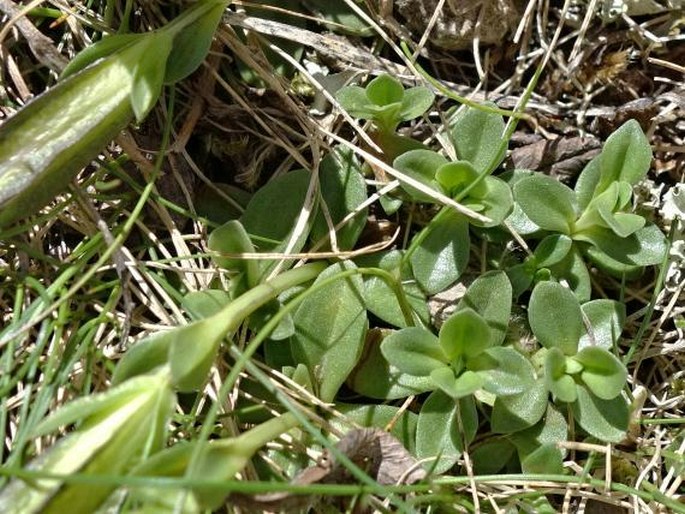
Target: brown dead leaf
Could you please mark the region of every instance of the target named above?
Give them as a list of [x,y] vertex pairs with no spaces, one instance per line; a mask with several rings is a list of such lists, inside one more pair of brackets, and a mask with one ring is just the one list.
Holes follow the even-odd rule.
[[[336,448],[379,484],[384,485],[412,484],[425,478],[426,474],[418,462],[395,437],[378,428],[352,429],[336,444]],[[248,510],[287,511],[305,506],[315,501],[314,497],[282,492],[253,495],[235,493],[231,495],[230,501]],[[337,462],[333,454],[327,450],[317,465],[305,469],[294,478],[291,483],[299,485],[319,484],[348,484],[358,482],[353,474],[342,464]]]

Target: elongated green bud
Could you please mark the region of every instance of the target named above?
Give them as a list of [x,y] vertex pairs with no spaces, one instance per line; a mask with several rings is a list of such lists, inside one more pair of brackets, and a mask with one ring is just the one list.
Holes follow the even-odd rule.
[[89,163],[134,117],[140,122],[157,101],[163,84],[180,80],[196,69],[208,51],[214,32],[226,4],[226,0],[205,0],[199,2],[160,30],[147,33],[110,37],[87,49],[68,66],[67,77],[57,85],[31,102],[0,126],[0,227],[33,213],[63,191],[79,170]]

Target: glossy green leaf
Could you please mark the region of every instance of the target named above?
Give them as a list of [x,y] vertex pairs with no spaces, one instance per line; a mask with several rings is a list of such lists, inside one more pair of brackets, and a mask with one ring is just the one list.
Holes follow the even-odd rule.
[[488,346],[498,346],[504,341],[511,313],[512,301],[512,287],[506,274],[501,271],[490,271],[480,275],[477,279],[473,281],[456,307],[457,311],[468,308],[473,310],[481,316],[487,323],[490,329],[490,334]]
[[634,185],[645,176],[651,163],[652,153],[650,145],[639,124],[636,120],[632,119],[625,123],[609,136],[599,157],[600,163],[601,177],[595,193],[603,191],[613,182],[618,181],[624,181]]
[[584,326],[580,306],[572,292],[560,284],[552,282],[541,282],[534,288],[529,304],[529,321],[531,329],[541,344],[547,348],[559,348],[565,355],[574,355],[577,350],[579,340],[584,331]]
[[145,38],[146,34],[127,33],[129,34],[119,34],[107,35],[100,40],[84,49],[71,59],[60,75],[60,80],[63,80],[101,59],[107,57],[140,40]]
[[416,249],[410,258],[413,273],[418,283],[427,294],[434,294],[445,289],[457,281],[467,266],[470,252],[470,240],[468,230],[468,222],[463,216],[454,211],[449,211],[429,225],[430,232]]
[[494,170],[504,156],[499,154],[501,141],[504,134],[504,122],[501,115],[486,112],[482,110],[463,106],[449,122],[449,133],[459,159],[469,161],[479,173]]
[[207,244],[209,249],[212,253],[212,258],[217,266],[230,270],[246,273],[249,286],[257,285],[259,278],[259,266],[257,261],[248,259],[244,259],[237,257],[225,257],[224,254],[254,253],[255,249],[247,232],[240,221],[236,220],[231,220],[212,231],[209,236]]
[[[165,31],[160,31],[140,41],[136,46],[139,50],[140,56],[133,72],[133,84],[130,98],[133,111],[137,121],[142,121],[156,103],[161,91],[164,80],[167,59],[171,51],[173,42],[172,36]],[[146,54],[151,56],[154,51],[155,58],[146,58]]]
[[621,394],[621,392],[626,385],[627,375],[628,374],[624,364],[614,355],[607,350],[599,347],[588,346],[579,351],[574,359],[583,365],[583,370],[581,373],[581,378],[591,392],[596,396],[604,400],[610,400]]
[[[442,190],[435,179],[436,173],[441,166],[447,164],[447,160],[442,156],[436,152],[429,150],[417,149],[404,153],[395,159],[392,166],[407,176],[416,180],[437,191]],[[435,202],[431,197],[420,191],[404,183],[400,179],[403,189],[409,193],[414,200],[429,203]]]
[[185,78],[198,68],[209,51],[213,37],[228,2],[220,0],[205,0],[194,7],[197,11],[195,18],[189,26],[176,34],[173,41],[173,47],[168,59],[164,81],[167,84],[175,83]]
[[543,379],[538,379],[529,387],[517,395],[498,396],[493,407],[492,416],[490,421],[493,432],[500,433],[513,433],[531,427],[541,419],[546,411],[548,403],[548,391]]
[[467,368],[478,373],[484,380],[483,389],[499,397],[519,394],[532,387],[535,382],[535,373],[532,365],[529,360],[513,348],[507,347],[494,347],[486,350],[483,355],[476,358],[475,362],[467,361]]
[[[285,250],[291,235],[302,211],[308,189],[311,176],[309,172],[303,169],[292,171],[271,180],[254,194],[240,220],[246,231],[250,234],[253,244],[259,252],[277,252]],[[309,234],[309,229],[312,220],[310,219],[291,250],[297,252],[302,249]],[[260,261],[261,277],[266,276],[277,264],[276,260]]]
[[437,337],[426,329],[415,327],[409,327],[392,333],[384,339],[381,345],[381,352],[388,362],[403,372],[414,376],[427,376],[435,369],[443,367],[447,364],[448,359],[440,345]]
[[440,345],[448,361],[461,357],[471,357],[479,354],[488,348],[491,340],[489,327],[485,320],[477,313],[468,307],[457,311],[446,320],[440,329],[439,338]]
[[[322,160],[319,171],[320,190],[322,199],[321,209],[326,208],[331,221],[335,225],[341,221],[350,213],[356,211],[359,206],[367,200],[366,185],[359,162],[350,150],[337,148]],[[366,225],[368,209],[364,208],[352,220],[336,231],[336,237],[337,245],[340,250],[351,250],[355,245],[359,236]],[[323,213],[319,212],[314,221],[312,228],[312,237],[315,241],[327,236],[330,230]]]
[[603,400],[594,395],[583,386],[577,386],[577,400],[573,405],[574,418],[580,426],[589,434],[604,442],[618,443],[625,437],[629,422],[629,410],[627,401],[620,395],[610,400]]
[[[297,362],[303,363],[314,372],[314,380],[317,385],[321,400],[327,402],[332,401],[336,393],[356,364],[361,354],[368,323],[363,298],[363,284],[359,274],[333,282],[309,294],[293,315],[296,333],[291,340],[292,353]],[[314,286],[344,270],[355,269],[354,264],[348,261],[328,267],[315,281]]]
[[581,310],[586,317],[592,329],[592,338],[587,333],[582,336],[579,345],[579,349],[595,345],[600,348],[608,350],[612,350],[617,343],[622,331],[626,316],[624,304],[617,301],[605,299],[599,299],[585,303],[581,306]]
[[569,235],[576,217],[575,196],[572,190],[555,179],[545,175],[537,174],[517,181],[514,187],[514,198],[526,216],[542,229]]
[[406,397],[435,389],[435,387],[429,376],[416,376],[403,373],[384,358],[380,350],[380,342],[383,332],[377,329],[369,330],[363,353],[356,367],[348,377],[347,384],[352,390],[360,394],[371,398],[389,400]]
[[[429,459],[423,466],[428,469],[432,469],[436,473],[443,473],[453,466],[463,451],[464,446],[463,441],[470,442],[475,436],[478,425],[477,411],[472,397],[468,397],[458,400],[459,410],[455,400],[441,391],[434,391],[425,401],[420,411],[417,426],[417,442],[416,452],[419,459]],[[461,425],[464,429],[462,434],[459,428],[459,415],[461,415]]]
[[466,397],[471,395],[483,387],[484,381],[480,375],[470,371],[465,371],[456,377],[451,367],[445,366],[434,369],[430,374],[431,379],[435,385],[447,395],[456,400]]

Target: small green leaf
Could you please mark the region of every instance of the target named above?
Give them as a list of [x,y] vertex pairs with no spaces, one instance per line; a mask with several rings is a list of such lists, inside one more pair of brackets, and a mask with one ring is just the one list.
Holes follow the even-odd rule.
[[600,162],[601,178],[594,194],[605,190],[612,183],[616,181],[624,181],[634,185],[645,176],[651,163],[652,153],[649,143],[637,120],[631,119],[625,123],[609,136],[599,157]]
[[457,311],[447,319],[440,329],[439,336],[439,343],[444,353],[449,361],[462,357],[472,357],[477,355],[484,351],[489,346],[490,340],[490,330],[487,324],[480,315],[470,308],[466,308]]
[[566,373],[566,358],[558,348],[551,348],[547,353],[545,357],[545,383],[550,392],[560,401],[570,403],[575,402],[576,398],[576,384],[572,377]]
[[604,400],[599,398],[582,386],[577,386],[577,400],[573,405],[573,411],[577,422],[587,433],[605,442],[620,442],[625,436],[629,421],[629,407],[622,394],[610,400]]
[[432,105],[435,97],[431,90],[426,87],[421,86],[417,86],[404,91],[403,97],[401,102],[400,121],[407,121],[418,117],[425,113]]
[[627,371],[623,363],[615,356],[605,349],[597,347],[589,346],[579,351],[574,359],[582,364],[584,368],[581,374],[581,378],[591,392],[596,396],[604,400],[610,400],[619,395],[625,386],[627,378]]
[[204,12],[186,27],[176,34],[173,40],[173,46],[167,62],[166,70],[164,84],[173,84],[185,78],[198,68],[209,51],[214,34],[228,2],[221,1],[205,2],[203,8]]
[[563,474],[564,469],[563,464],[563,458],[560,450],[553,444],[547,444],[541,446],[521,459],[521,466],[523,473],[538,474]]
[[572,239],[565,235],[559,234],[554,234],[546,237],[539,243],[534,252],[537,267],[539,268],[552,266],[557,264],[565,258],[571,250],[572,244]]
[[[398,250],[391,251],[365,256],[355,259],[358,267],[378,267],[391,273],[396,277],[414,314],[427,326],[429,322],[430,316],[425,296],[413,279],[408,266],[404,266],[403,272],[398,269],[402,264],[403,252]],[[365,275],[364,280],[364,297],[367,309],[376,316],[393,326],[401,328],[408,326],[396,293],[385,280],[378,276]]]
[[577,350],[579,340],[584,331],[584,327],[581,310],[578,301],[571,291],[560,284],[552,282],[541,282],[534,288],[529,304],[529,322],[533,332],[542,345],[548,348],[559,348],[565,355],[574,355]]
[[[521,235],[528,235],[540,233],[541,228],[532,221],[522,210],[514,194],[514,205],[511,214],[508,216],[507,221],[511,228]],[[503,173],[498,177],[506,182],[514,193],[514,189],[515,184],[521,180],[528,177],[535,176],[536,172],[530,170],[514,169]]]
[[472,309],[486,321],[490,329],[490,333],[488,347],[497,346],[504,341],[509,324],[512,302],[512,287],[506,274],[501,271],[490,271],[480,275],[469,287],[464,295],[457,305],[456,310]]
[[535,381],[535,371],[530,361],[517,351],[508,347],[494,347],[486,350],[483,356],[488,358],[487,367],[475,367],[471,362],[467,362],[467,368],[477,372],[484,380],[484,389],[500,397],[519,394],[532,387]]
[[362,395],[375,399],[390,400],[409,396],[433,390],[435,387],[429,376],[416,376],[403,373],[384,358],[380,350],[380,340],[384,331],[373,329],[368,332],[363,353],[357,365],[348,377],[347,384],[352,390]]
[[[320,188],[322,200],[321,208],[326,208],[331,221],[335,226],[349,214],[357,210],[360,205],[367,200],[366,185],[359,163],[351,151],[341,148],[337,148],[322,160],[319,171]],[[356,243],[359,236],[366,225],[368,209],[364,208],[358,211],[358,215],[336,231],[336,239],[339,250],[351,250]],[[312,228],[312,239],[317,240],[328,235],[330,229],[323,213],[319,212],[314,221]]]
[[[310,370],[314,370],[315,380],[319,389],[319,397],[326,402],[332,401],[336,393],[356,364],[361,354],[368,325],[367,317],[362,295],[363,283],[359,274],[332,282],[308,295],[295,312],[294,317],[296,333],[291,339],[292,352],[296,362],[305,364]],[[329,266],[317,279],[313,286],[345,270],[357,268],[349,261]]]
[[505,438],[490,439],[476,448],[471,453],[471,458],[473,462],[473,470],[475,475],[488,475],[497,473],[503,469],[512,458],[517,448]]
[[[431,150],[418,149],[416,150],[411,150],[401,155],[394,160],[393,167],[407,176],[416,180],[437,191],[442,190],[435,179],[436,173],[441,166],[445,165],[448,161],[438,153]],[[400,179],[403,188],[414,200],[423,202],[432,203],[434,202],[433,198],[418,190],[406,184]]]
[[578,203],[579,209],[581,212],[585,210],[590,203],[594,195],[596,189],[601,177],[600,160],[600,156],[598,155],[587,164],[579,176],[574,189]]
[[449,396],[456,400],[471,395],[483,387],[484,380],[477,374],[468,370],[456,377],[452,368],[444,365],[443,367],[434,369],[430,374],[431,379],[436,386]]
[[107,57],[116,52],[147,37],[147,34],[127,33],[129,34],[117,34],[105,36],[99,41],[92,45],[87,47],[72,58],[60,75],[60,80],[63,80],[69,76],[74,74],[100,59]]
[[621,334],[625,320],[625,305],[621,302],[605,299],[599,299],[585,303],[581,306],[581,310],[589,322],[592,329],[592,338],[587,333],[582,336],[579,345],[579,349],[594,345],[598,347],[610,350],[614,348]]
[[501,115],[491,113],[478,109],[463,106],[449,122],[449,133],[459,159],[469,161],[479,173],[494,170],[504,156],[499,154],[500,147],[505,128],[503,119]]
[[476,190],[470,191],[467,197],[463,201],[464,205],[475,210],[478,205],[484,207],[480,213],[491,220],[488,222],[472,221],[472,225],[483,227],[494,227],[500,225],[512,211],[514,203],[511,190],[505,182],[496,177],[486,177],[482,183],[484,187],[484,192],[480,197]]
[[206,289],[204,290],[191,292],[184,296],[181,305],[182,309],[195,321],[203,319],[213,315],[217,313],[228,304],[232,300],[231,296],[227,291],[216,289]]
[[410,258],[413,273],[418,283],[427,294],[434,294],[445,289],[457,281],[467,266],[470,250],[470,242],[467,220],[457,212],[450,210],[426,228],[431,231],[413,253]]
[[589,272],[579,249],[574,245],[569,253],[563,260],[549,268],[555,278],[559,281],[564,280],[568,285],[580,302],[585,302],[589,300],[591,296],[591,284]]
[[611,260],[630,266],[645,266],[659,264],[662,260],[667,248],[665,236],[656,225],[647,225],[624,239],[609,229],[599,227],[595,227],[580,234],[574,234],[574,239],[588,242],[596,247],[587,250],[589,256],[602,265],[602,253],[608,257],[607,267],[611,269],[612,265]]
[[[277,252],[285,250],[291,235],[300,216],[305,202],[311,176],[310,171],[299,169],[279,176],[271,180],[254,194],[240,219],[243,226],[250,235],[254,245],[258,251],[267,252]],[[302,249],[307,239],[312,221],[310,217],[304,229],[299,233],[299,237],[291,251],[297,252]],[[260,261],[261,277],[268,275],[277,265],[277,261]]]
[[534,425],[543,417],[548,405],[548,391],[543,379],[537,379],[534,384],[519,394],[507,396],[498,396],[495,402],[490,423],[494,433],[510,433],[525,429]]
[[131,96],[131,105],[137,121],[142,121],[155,104],[161,93],[167,60],[172,48],[173,39],[171,35],[164,31],[149,34],[147,38],[142,40],[138,43],[140,56],[133,72],[133,82]]
[[209,249],[212,253],[212,259],[217,266],[234,271],[246,273],[249,286],[254,287],[259,282],[259,266],[258,261],[236,257],[224,257],[225,254],[255,253],[255,249],[247,232],[240,221],[236,220],[231,220],[213,230],[209,236],[207,244]]
[[341,88],[336,94],[336,99],[341,106],[353,117],[361,119],[370,119],[373,117],[373,113],[368,109],[370,101],[367,96],[364,88],[356,85],[352,85]]
[[510,435],[509,439],[516,445],[520,458],[523,459],[542,445],[550,444],[555,445],[559,442],[566,441],[569,439],[568,428],[565,417],[554,404],[548,402],[546,411],[541,421],[531,427],[521,431],[516,432]]
[[526,216],[542,229],[567,235],[571,233],[571,228],[576,219],[575,195],[572,190],[555,179],[545,175],[537,174],[517,181],[513,189],[515,199]]
[[[449,162],[440,166],[435,173],[435,178],[447,195],[454,197],[472,183],[478,177],[478,173],[468,161],[456,161]],[[486,186],[482,181],[471,193],[478,196],[482,196],[486,191]]]
[[613,182],[607,189],[594,199],[588,208],[588,210],[595,208],[600,216],[602,222],[599,226],[605,226],[609,228],[620,237],[627,237],[644,226],[646,221],[643,217],[635,214],[621,212],[617,211],[622,208],[620,196],[626,194],[626,187],[629,199],[632,194],[630,183],[625,182]]
[[[424,466],[428,469],[433,469],[435,473],[443,473],[453,466],[463,451],[464,447],[463,441],[469,442],[474,438],[478,425],[477,411],[472,396],[456,401],[439,390],[432,393],[425,401],[420,411],[417,426],[417,443],[416,452],[419,459],[428,459]],[[464,429],[462,434],[459,429],[459,415],[461,415],[461,425]],[[457,410],[457,401],[459,406]]]
[[366,87],[366,96],[372,103],[378,106],[384,106],[401,102],[405,93],[404,88],[400,82],[396,79],[387,74],[383,74],[372,80]]
[[410,327],[394,332],[385,338],[381,346],[381,352],[388,362],[403,372],[417,376],[427,376],[434,370],[445,366],[448,360],[435,335],[425,329],[417,327]]

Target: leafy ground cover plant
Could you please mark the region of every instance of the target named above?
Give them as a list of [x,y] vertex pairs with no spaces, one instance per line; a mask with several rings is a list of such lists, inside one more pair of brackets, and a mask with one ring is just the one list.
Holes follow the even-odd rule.
[[562,277],[572,275],[574,288],[582,299],[588,299],[589,288],[589,276],[578,263],[579,253],[606,272],[619,277],[623,274],[635,276],[646,266],[658,264],[663,257],[666,247],[665,237],[656,226],[634,211],[632,187],[646,176],[651,160],[651,149],[637,121],[631,119],[609,137],[600,154],[587,165],[580,175],[574,190],[547,176],[540,174],[532,174],[515,181],[513,189],[519,211],[533,223],[531,227],[520,217],[512,219],[514,227],[524,232],[556,233],[566,237],[556,237],[543,240],[533,256],[515,272],[522,273],[521,281],[530,283],[538,269],[559,270]]
[[[368,169],[350,151],[334,148],[319,162],[317,177],[308,169],[293,169],[275,177],[211,228],[206,244],[214,263],[224,274],[174,295],[183,324],[141,338],[119,359],[105,393],[68,404],[29,433],[34,438],[74,424],[55,446],[24,468],[9,468],[14,477],[0,493],[0,502],[11,512],[111,511],[138,512],[197,512],[225,508],[227,493],[242,488],[237,473],[289,493],[250,496],[248,486],[235,499],[252,508],[295,510],[315,502],[315,492],[357,494],[359,504],[407,512],[444,495],[447,503],[457,501],[449,485],[459,474],[520,473],[545,473],[557,480],[571,479],[564,444],[621,443],[628,437],[631,393],[619,341],[626,317],[623,303],[592,298],[587,262],[629,281],[638,269],[656,263],[666,249],[663,236],[632,204],[632,187],[645,176],[650,154],[640,129],[631,121],[609,138],[600,157],[586,168],[574,191],[537,172],[497,173],[503,157],[504,119],[490,107],[462,109],[445,115],[446,126],[437,130],[445,148],[398,133],[401,124],[422,116],[432,107],[433,95],[426,87],[406,89],[396,79],[383,74],[363,88],[354,85],[339,92],[338,102],[354,116],[371,121],[371,135],[382,150],[381,158],[401,174],[394,200],[370,206]],[[420,221],[404,227],[405,241],[390,249],[382,244],[363,247],[369,216],[382,216],[411,213]],[[428,306],[432,297],[461,280],[467,283],[446,320],[432,319]],[[352,450],[353,425],[377,427],[366,435],[386,429],[411,452],[382,452],[387,439],[367,437],[360,451]],[[526,347],[513,331],[511,317],[523,309],[533,340]],[[512,264],[512,233],[537,247],[520,263]],[[535,500],[516,500],[522,508],[554,512],[544,496]],[[170,292],[179,278],[159,273],[157,283]],[[461,212],[439,204],[440,194],[465,206]],[[210,403],[200,391],[218,382]],[[303,450],[325,456],[312,464]],[[320,253],[320,263],[296,263]],[[373,495],[386,496],[390,507],[374,500]],[[393,489],[391,483],[425,483]],[[590,459],[582,477],[595,471]],[[404,498],[407,491],[429,495]],[[55,292],[41,291],[44,302]],[[349,508],[340,502],[327,510]],[[329,433],[342,440],[333,446]],[[13,463],[24,464],[19,451]]]

